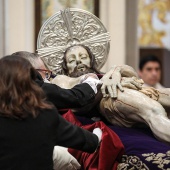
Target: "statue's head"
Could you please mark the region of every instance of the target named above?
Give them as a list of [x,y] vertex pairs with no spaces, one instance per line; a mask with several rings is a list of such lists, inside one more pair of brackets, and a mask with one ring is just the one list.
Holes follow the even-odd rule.
[[66,74],[71,77],[78,77],[84,74],[97,72],[94,66],[95,66],[95,60],[94,56],[88,47],[87,47],[83,45],[76,45],[69,47],[65,52],[64,54],[63,69],[65,73]]
[[[61,10],[49,18],[43,25],[39,33],[37,45],[37,51],[41,58],[44,62],[46,66],[56,74],[66,74],[72,76],[77,76],[88,72],[92,72],[97,71],[94,69],[100,70],[104,64],[107,58],[109,50],[109,44],[110,38],[109,34],[104,26],[99,19],[93,14],[83,10],[74,8],[69,9]],[[79,57],[81,56],[87,56],[85,57]]]

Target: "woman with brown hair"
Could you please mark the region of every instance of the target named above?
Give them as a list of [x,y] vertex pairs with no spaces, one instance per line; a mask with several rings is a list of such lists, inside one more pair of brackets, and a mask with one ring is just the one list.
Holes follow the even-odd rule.
[[52,155],[54,146],[57,145],[74,148],[80,150],[87,152],[94,152],[98,145],[99,140],[96,135],[71,124],[64,120],[58,113],[55,107],[50,103],[46,101],[46,98],[41,88],[35,83],[36,71],[28,61],[21,57],[12,55],[14,56],[7,56],[0,59],[0,169],[20,170],[52,170],[53,166]]

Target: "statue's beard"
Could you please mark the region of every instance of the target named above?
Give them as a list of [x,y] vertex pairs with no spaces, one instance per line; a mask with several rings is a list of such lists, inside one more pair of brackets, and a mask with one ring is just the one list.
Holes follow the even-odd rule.
[[75,67],[73,72],[72,72],[67,76],[74,77],[80,77],[82,75],[90,73],[94,73],[96,72],[87,66],[83,64],[81,65],[85,68],[82,69],[86,69],[82,71],[80,68],[79,70],[77,66]]

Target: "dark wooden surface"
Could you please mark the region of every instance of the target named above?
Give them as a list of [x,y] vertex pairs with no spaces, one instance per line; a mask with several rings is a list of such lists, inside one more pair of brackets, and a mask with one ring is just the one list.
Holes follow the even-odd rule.
[[41,18],[42,20],[41,15],[41,0],[34,0],[35,14],[35,36],[34,40],[35,46],[35,51],[37,48],[37,40],[39,31],[41,27]]

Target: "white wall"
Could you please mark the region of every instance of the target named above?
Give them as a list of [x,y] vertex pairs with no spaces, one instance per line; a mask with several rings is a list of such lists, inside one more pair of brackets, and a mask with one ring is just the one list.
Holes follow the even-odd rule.
[[125,27],[126,23],[125,10],[126,1],[124,0],[100,0],[100,18],[103,23],[106,27],[111,37],[110,47],[110,51],[108,59],[106,63],[102,69],[102,71],[106,71],[113,65],[120,65],[125,64],[125,58],[126,48],[125,44],[126,40],[125,33]]
[[17,51],[24,51],[22,50],[33,52],[34,50],[34,0],[5,0],[5,11],[6,9],[5,15],[6,13],[5,22],[6,27],[5,30],[6,49],[5,51],[6,54],[10,54]]

